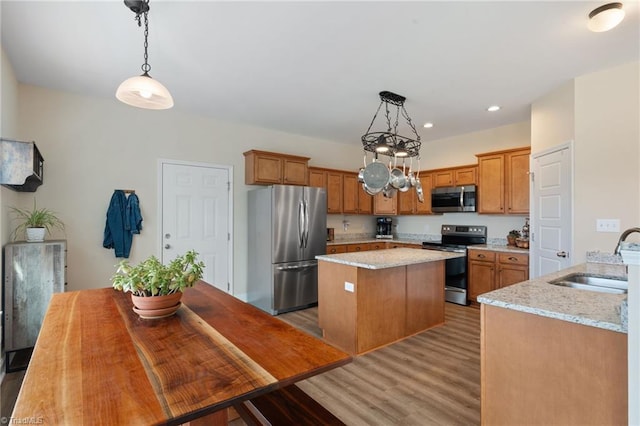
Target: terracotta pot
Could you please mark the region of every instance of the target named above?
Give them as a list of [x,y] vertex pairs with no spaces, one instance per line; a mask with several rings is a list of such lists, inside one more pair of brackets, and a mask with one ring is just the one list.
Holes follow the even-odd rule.
[[182,291],[168,295],[146,297],[131,295],[131,298],[134,305],[133,310],[142,318],[148,319],[163,318],[175,314],[181,305],[180,300],[182,296]]

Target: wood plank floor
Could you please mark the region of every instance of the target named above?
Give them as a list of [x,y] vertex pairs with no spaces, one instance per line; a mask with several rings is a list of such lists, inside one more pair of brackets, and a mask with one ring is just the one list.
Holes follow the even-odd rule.
[[[480,332],[479,309],[446,303],[446,324],[389,346],[358,357],[350,364],[298,383],[303,390],[348,425],[480,425]],[[304,310],[283,314],[279,318],[313,335],[320,337],[320,330],[317,325],[317,307]],[[1,415],[6,418],[10,415],[24,372],[7,374],[2,384]],[[238,419],[230,424],[241,425],[242,421]]]
[[[300,387],[345,423],[351,425],[471,425],[480,424],[480,330],[479,309],[446,303],[446,324],[386,347],[358,357],[350,364],[299,383]],[[320,330],[317,326],[317,307],[280,315],[281,319],[313,335],[320,336]]]

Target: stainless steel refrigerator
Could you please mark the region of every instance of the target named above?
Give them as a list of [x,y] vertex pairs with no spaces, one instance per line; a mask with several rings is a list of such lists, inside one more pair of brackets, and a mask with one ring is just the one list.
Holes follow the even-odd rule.
[[314,256],[326,253],[326,190],[321,188],[285,185],[276,185],[248,191],[248,287],[247,298],[248,302],[273,315],[307,307],[317,304],[318,299],[317,282],[317,261]]

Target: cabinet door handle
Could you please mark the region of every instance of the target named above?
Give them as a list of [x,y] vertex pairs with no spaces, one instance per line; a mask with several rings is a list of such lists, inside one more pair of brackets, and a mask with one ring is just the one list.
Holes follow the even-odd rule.
[[519,260],[515,257],[509,257],[508,260],[516,262]]
[[485,258],[486,256],[482,254],[478,254],[477,257],[480,258]]
[[560,257],[565,258],[569,255],[564,251],[561,251],[556,253],[557,257]]

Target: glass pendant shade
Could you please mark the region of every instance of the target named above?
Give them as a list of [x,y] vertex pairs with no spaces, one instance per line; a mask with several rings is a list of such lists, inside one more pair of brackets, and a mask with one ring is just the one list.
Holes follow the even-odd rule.
[[594,32],[604,32],[610,30],[619,24],[624,18],[625,12],[622,8],[622,3],[610,3],[593,10],[589,15],[588,29]]
[[158,110],[171,108],[174,104],[173,99],[166,87],[156,80],[152,78],[146,73],[130,78],[121,83],[116,92],[116,98],[122,102],[132,106],[147,109],[154,109]]

